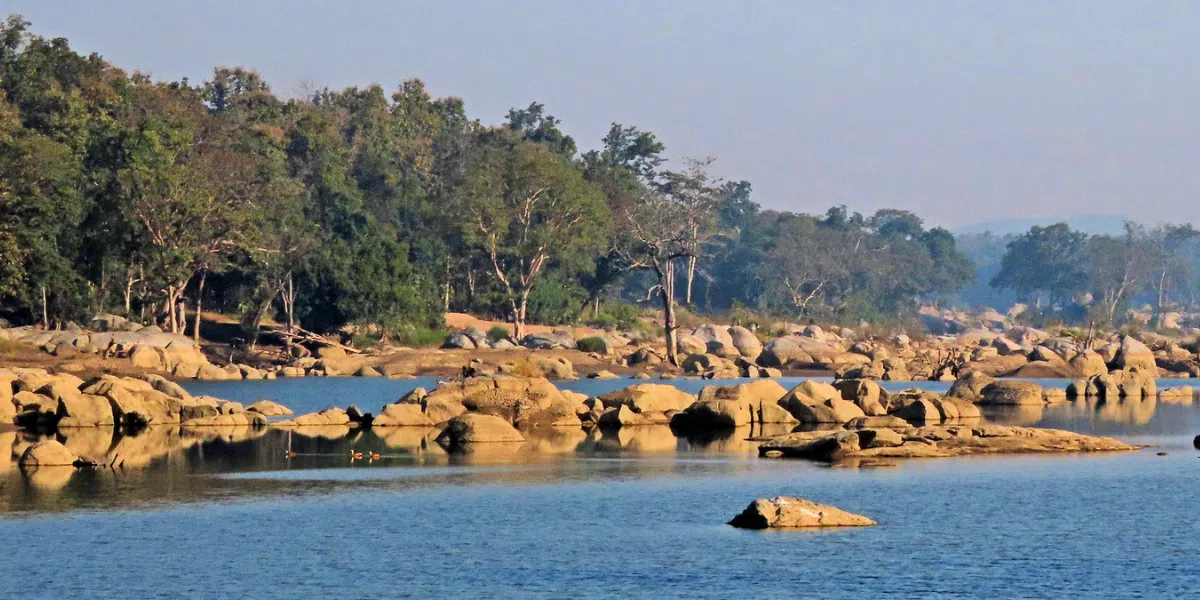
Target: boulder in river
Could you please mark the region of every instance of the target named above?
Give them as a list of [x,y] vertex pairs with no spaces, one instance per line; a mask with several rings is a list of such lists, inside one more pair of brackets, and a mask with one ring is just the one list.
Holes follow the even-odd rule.
[[789,529],[806,528],[875,526],[876,522],[864,516],[848,512],[833,506],[813,502],[802,498],[780,496],[775,498],[754,500],[741,514],[734,517],[728,524],[734,527],[746,529]]
[[1004,380],[991,383],[983,388],[981,398],[976,404],[993,405],[1040,405],[1044,403],[1042,387],[1031,382],[1011,381]]
[[491,443],[522,442],[526,439],[506,420],[496,416],[476,413],[468,413],[452,418],[437,439],[439,443],[449,446],[458,446],[474,443]]
[[54,441],[41,441],[33,444],[27,448],[20,458],[19,463],[22,468],[32,468],[52,466],[73,466],[79,458],[60,442]]

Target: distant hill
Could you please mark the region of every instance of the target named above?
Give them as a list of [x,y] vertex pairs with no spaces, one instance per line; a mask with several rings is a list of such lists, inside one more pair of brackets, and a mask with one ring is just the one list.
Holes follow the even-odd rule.
[[966,235],[990,232],[1002,236],[1012,233],[1022,233],[1034,226],[1044,226],[1059,222],[1066,222],[1074,229],[1090,234],[1118,234],[1124,232],[1124,222],[1130,218],[1119,215],[1082,215],[1078,216],[1055,218],[1023,218],[983,222],[964,226],[954,229],[952,233]]

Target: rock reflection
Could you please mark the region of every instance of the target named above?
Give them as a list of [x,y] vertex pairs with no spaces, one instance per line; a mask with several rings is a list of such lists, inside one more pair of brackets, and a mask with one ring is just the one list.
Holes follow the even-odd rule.
[[648,453],[675,452],[679,449],[680,441],[672,431],[669,425],[663,424],[621,427],[617,429],[599,428],[593,430],[588,438],[591,449],[602,452],[627,452]]
[[1022,426],[1035,426],[1045,418],[1045,405],[1036,405],[1000,406],[985,407],[983,411],[983,417],[989,421],[1007,425]]
[[1116,423],[1142,425],[1149,423],[1154,416],[1157,406],[1157,399],[1153,396],[1140,398],[1127,398],[1115,401],[1099,400],[1090,400],[1085,403],[1086,407],[1093,408],[1096,416],[1102,420]]
[[76,468],[68,466],[36,467],[22,472],[22,476],[29,486],[41,491],[57,491],[67,486],[76,474]]

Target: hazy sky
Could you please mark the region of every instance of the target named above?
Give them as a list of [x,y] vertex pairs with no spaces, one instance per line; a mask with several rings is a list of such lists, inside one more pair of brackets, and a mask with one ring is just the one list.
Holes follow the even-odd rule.
[[964,1],[798,2],[637,1],[483,2],[222,2],[8,0],[0,10],[22,13],[42,36],[66,36],[77,50],[97,52],[124,68],[145,70],[158,78],[204,80],[215,64],[258,68],[279,94],[292,95],[303,79],[334,88],[378,82],[390,90],[406,77],[423,77],[433,94],[462,96],[472,117],[495,125],[511,107],[542,101],[584,149],[594,147],[613,121],[654,131],[672,157],[716,155],[719,175],[752,182],[755,199],[766,207],[818,212],[836,203],[867,213],[884,206],[912,209],[934,224],[953,226],[1003,218],[1109,214],[1147,221],[1190,220],[1200,186],[1200,2],[1124,2]]

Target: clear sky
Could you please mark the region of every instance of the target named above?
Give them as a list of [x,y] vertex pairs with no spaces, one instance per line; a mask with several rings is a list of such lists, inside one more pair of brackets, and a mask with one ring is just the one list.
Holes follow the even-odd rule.
[[755,199],[766,207],[821,213],[833,203],[867,213],[886,206],[915,210],[930,223],[951,226],[1018,217],[1120,215],[1148,222],[1189,220],[1200,191],[1200,3],[1159,0],[1139,2],[945,1],[584,1],[534,2],[264,1],[7,0],[0,11],[22,13],[42,36],[67,36],[77,50],[97,52],[120,66],[148,72],[158,78],[204,80],[215,64],[259,69],[280,95],[294,95],[303,79],[334,88],[378,82],[390,90],[406,77],[421,77],[435,95],[463,96],[471,116],[496,125],[511,107],[542,101],[584,149],[595,147],[612,121],[656,132],[672,158],[716,156],[719,175],[752,182]]

